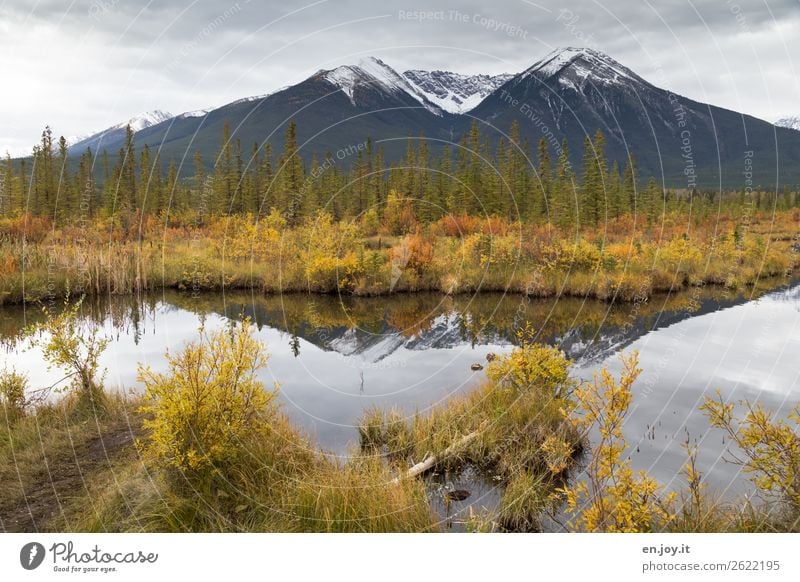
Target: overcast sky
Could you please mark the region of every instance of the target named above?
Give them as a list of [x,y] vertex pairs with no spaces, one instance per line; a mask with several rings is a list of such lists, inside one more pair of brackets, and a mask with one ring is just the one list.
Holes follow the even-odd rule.
[[266,93],[302,80],[318,70],[355,62],[366,55],[376,55],[401,72],[410,68],[450,70],[463,73],[514,73],[524,70],[552,49],[564,46],[587,46],[602,50],[655,84],[691,98],[751,114],[772,121],[784,116],[800,115],[800,0],[559,0],[453,0],[405,1],[325,0],[292,2],[267,0],[214,1],[164,0],[147,3],[115,0],[7,0],[0,5],[0,116],[0,152],[28,153],[46,124],[58,135],[73,136],[97,131],[149,110],[159,109],[173,113],[221,105],[241,97]]

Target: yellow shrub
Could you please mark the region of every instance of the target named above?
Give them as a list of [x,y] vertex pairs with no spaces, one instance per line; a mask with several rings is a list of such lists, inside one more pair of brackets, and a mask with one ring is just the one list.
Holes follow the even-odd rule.
[[266,431],[274,409],[271,404],[276,394],[267,391],[255,374],[267,363],[262,344],[252,336],[252,323],[246,320],[235,330],[221,330],[210,334],[201,329],[199,341],[188,344],[180,354],[167,356],[169,372],[156,374],[148,367],[140,366],[138,377],[145,385],[145,404],[141,410],[148,416],[143,425],[149,430],[149,438],[139,445],[146,456],[166,468],[180,471],[190,478],[199,477],[236,460],[245,448],[247,439]]
[[12,370],[4,370],[0,372],[0,400],[5,410],[6,418],[11,421],[24,415],[27,404],[27,400],[26,395],[28,382],[27,377]]
[[697,245],[688,239],[680,238],[675,238],[658,250],[657,261],[659,266],[672,275],[682,274],[686,275],[700,272],[703,264],[703,252]]
[[566,241],[560,241],[560,248],[558,252],[558,259],[557,266],[563,270],[594,270],[599,264],[601,260],[601,251],[595,246],[584,239],[580,239],[574,242]]
[[623,425],[631,400],[631,387],[641,371],[638,365],[638,356],[635,352],[623,359],[624,370],[619,382],[604,368],[593,380],[576,389],[577,410],[581,411],[581,416],[575,418],[575,424],[587,431],[590,426],[596,426],[599,436],[591,452],[591,458],[586,469],[586,478],[573,486],[562,489],[567,501],[567,511],[573,515],[572,528],[580,531],[599,532],[644,532],[662,529],[675,518],[673,511],[675,494],[661,495],[662,486],[643,471],[635,474],[626,455],[627,444],[622,431]]
[[701,408],[708,416],[712,426],[725,430],[733,441],[744,454],[744,459],[735,459],[752,478],[755,485],[764,492],[779,495],[800,511],[800,437],[797,432],[800,427],[800,406],[796,406],[788,416],[791,424],[776,418],[759,403],[754,405],[743,401],[746,413],[743,419],[739,420],[734,417],[735,404],[724,401],[718,392],[716,399],[706,398]]
[[498,386],[518,392],[524,392],[532,389],[536,389],[549,396],[564,396],[559,391],[571,386],[569,379],[569,362],[559,350],[550,346],[524,342],[521,347],[517,347],[508,355],[491,362],[487,369],[487,377]]
[[520,243],[519,239],[512,236],[498,236],[496,235],[489,238],[489,243],[485,248],[480,258],[481,267],[485,267],[490,265],[495,266],[507,267],[516,265],[520,259]]

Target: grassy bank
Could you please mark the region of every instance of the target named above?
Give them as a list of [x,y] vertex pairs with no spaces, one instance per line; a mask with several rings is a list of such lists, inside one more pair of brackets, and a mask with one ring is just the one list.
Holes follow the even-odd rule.
[[138,460],[132,443],[141,433],[141,418],[136,412],[136,402],[108,395],[106,409],[102,412],[92,410],[74,397],[68,397],[56,403],[41,404],[23,416],[11,412],[6,402],[0,417],[0,529],[9,532],[34,531],[81,531],[85,510],[106,490],[114,487],[119,475]]
[[[225,331],[201,336],[198,341],[170,359],[170,372],[156,374],[143,367],[139,375],[147,390],[141,398],[131,399],[98,395],[73,382],[70,395],[56,403],[27,407],[5,391],[2,453],[5,470],[0,476],[5,498],[1,513],[4,529],[91,531],[319,531],[323,532],[440,531],[447,518],[433,510],[435,493],[425,476],[402,478],[412,459],[431,454],[442,456],[435,470],[462,471],[468,464],[494,476],[496,484],[509,488],[496,524],[502,530],[527,531],[538,529],[538,517],[557,485],[563,485],[569,468],[580,450],[580,437],[566,421],[572,383],[567,374],[568,363],[558,351],[530,344],[489,365],[489,381],[478,390],[426,415],[406,420],[387,412],[388,423],[362,430],[362,445],[346,460],[335,459],[318,450],[308,438],[291,425],[274,402],[273,393],[255,379],[254,372],[265,362],[262,350],[246,321],[233,336]],[[452,441],[469,432],[478,435],[467,447],[447,455]],[[23,520],[32,499],[41,507]],[[50,346],[70,344],[58,336]],[[49,323],[49,330],[73,333]],[[375,414],[363,423],[377,423]]]
[[[800,442],[796,431],[800,410],[781,420],[759,406],[745,403],[742,409],[719,398],[706,400],[702,407],[712,425],[725,433],[744,471],[753,477],[754,489],[744,502],[723,503],[707,490],[695,466],[696,451],[688,447],[684,489],[672,494],[646,473],[633,471],[621,427],[632,401],[632,387],[640,372],[635,354],[628,356],[620,379],[603,370],[592,382],[578,383],[569,376],[569,362],[558,350],[530,342],[530,330],[520,335],[520,345],[506,356],[489,358],[485,383],[466,395],[454,398],[425,414],[406,416],[397,411],[372,410],[360,422],[360,446],[344,461],[325,454],[286,419],[271,391],[256,378],[267,357],[248,320],[233,329],[199,333],[197,340],[169,356],[166,372],[139,367],[143,396],[129,399],[104,392],[96,362],[103,340],[74,326],[78,311],[71,308],[41,324],[43,348],[50,361],[75,370],[67,395],[56,401],[32,402],[19,375],[6,371],[0,377],[0,500],[0,524],[5,531],[117,531],[432,532],[447,529],[450,504],[463,500],[458,490],[437,488],[434,473],[455,476],[469,468],[497,486],[500,496],[497,506],[471,513],[466,528],[481,531],[540,531],[545,518],[563,508],[571,518],[568,528],[578,531],[796,531],[800,526]],[[587,442],[588,430],[596,428],[601,438]],[[435,509],[442,505],[436,496],[444,496],[445,515]]]
[[67,289],[100,296],[170,288],[193,291],[243,288],[265,294],[294,291],[370,295],[422,291],[454,294],[481,291],[511,291],[539,297],[565,295],[637,301],[659,292],[706,284],[746,287],[765,277],[781,275],[794,269],[800,210],[745,217],[721,216],[712,224],[695,225],[679,215],[667,216],[658,224],[638,224],[630,215],[614,220],[600,229],[584,229],[579,233],[561,231],[548,226],[508,222],[498,218],[446,217],[399,236],[360,221],[336,222],[322,213],[293,228],[276,212],[257,221],[251,216],[214,217],[176,222],[144,215],[137,230],[125,233],[111,220],[86,226],[53,228],[46,218],[24,216],[0,221],[0,303],[43,300],[61,296]]

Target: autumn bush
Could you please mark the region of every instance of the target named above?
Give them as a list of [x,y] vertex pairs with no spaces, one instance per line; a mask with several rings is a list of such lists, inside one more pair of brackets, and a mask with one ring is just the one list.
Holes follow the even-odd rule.
[[[339,219],[321,210],[289,224],[287,217],[274,209],[268,214],[201,215],[187,211],[159,218],[142,215],[141,228],[125,231],[117,218],[98,218],[81,229],[69,224],[54,228],[34,217],[0,218],[0,303],[40,300],[81,286],[89,294],[122,294],[166,288],[197,291],[241,287],[269,294],[289,291],[338,292],[366,295],[428,290],[452,294],[482,291],[508,291],[543,297],[557,294],[623,300],[710,283],[740,290],[764,278],[785,276],[797,267],[791,251],[798,230],[790,212],[779,212],[771,219],[756,213],[744,228],[736,216],[721,215],[712,230],[707,222],[683,220],[679,212],[669,214],[658,228],[621,217],[611,222],[609,228],[587,227],[576,233],[561,230],[550,224],[519,223],[496,217],[449,214],[432,223],[417,222],[411,200],[393,191],[382,213],[372,207],[358,220]],[[29,226],[39,234],[25,244],[24,257],[20,229]]]
[[25,415],[26,410],[28,403],[26,394],[28,387],[28,382],[27,377],[12,370],[5,369],[0,372],[0,400],[5,411],[6,419],[11,422]]
[[273,402],[276,393],[267,390],[256,375],[267,363],[262,343],[255,338],[251,322],[245,319],[234,329],[224,329],[212,332],[200,328],[198,340],[189,344],[178,354],[167,354],[168,372],[158,373],[145,366],[140,366],[138,377],[145,387],[144,402],[141,411],[146,417],[144,425],[149,435],[139,444],[146,457],[172,474],[196,483],[201,483],[235,465],[246,454],[248,442],[265,434],[275,413]]
[[53,227],[52,221],[46,216],[38,216],[26,213],[15,217],[11,217],[0,220],[0,239],[19,242],[24,240],[30,244],[34,244],[41,243],[51,231]]
[[[568,373],[569,363],[558,349],[536,344],[521,335],[521,346],[491,362],[487,369],[488,382],[465,396],[451,398],[445,405],[408,417],[397,411],[369,410],[360,423],[361,449],[368,455],[382,454],[396,471],[402,472],[413,460],[419,461],[430,455],[437,456],[437,470],[458,473],[471,466],[504,488],[497,520],[499,529],[518,531],[537,531],[541,526],[542,512],[557,503],[554,489],[564,484],[582,449],[582,440],[567,419],[573,406],[571,395],[574,384]],[[450,447],[467,435],[473,435],[472,441],[455,451]]]
[[446,236],[451,237],[460,237],[472,234],[478,231],[480,227],[480,220],[476,217],[465,214],[447,214],[438,221],[433,227],[435,231],[439,231]]
[[572,515],[571,528],[578,531],[599,532],[646,532],[663,530],[675,517],[675,494],[663,492],[663,486],[643,471],[636,473],[627,454],[627,443],[623,433],[623,424],[632,399],[632,386],[641,371],[638,365],[637,352],[622,357],[623,371],[618,381],[606,368],[602,369],[592,381],[580,385],[574,392],[576,403],[574,424],[585,432],[594,426],[598,435],[591,449],[585,473],[586,478],[560,490],[565,495],[567,512]]
[[67,295],[59,312],[44,305],[42,321],[31,326],[27,331],[31,339],[31,345],[40,347],[50,368],[58,368],[67,373],[59,382],[69,380],[68,388],[77,394],[81,407],[91,414],[100,413],[105,405],[105,397],[100,370],[100,358],[110,342],[109,338],[104,336],[100,327],[80,316],[83,298],[73,302]]
[[716,398],[706,397],[701,408],[706,414],[712,426],[725,432],[729,440],[736,448],[733,454],[733,462],[741,466],[745,472],[750,475],[754,484],[759,491],[788,505],[794,518],[800,518],[800,431],[800,406],[795,406],[786,419],[782,419],[759,403],[753,404],[746,400],[737,404],[745,411],[742,417],[736,417],[737,403],[725,401],[718,391]]

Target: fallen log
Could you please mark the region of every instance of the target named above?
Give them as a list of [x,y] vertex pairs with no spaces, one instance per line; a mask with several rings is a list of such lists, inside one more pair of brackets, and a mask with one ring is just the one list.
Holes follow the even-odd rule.
[[397,484],[403,479],[413,478],[431,469],[436,465],[454,454],[478,437],[489,421],[484,421],[477,429],[461,438],[449,446],[439,455],[431,455],[413,466],[404,473],[394,478],[390,483]]

